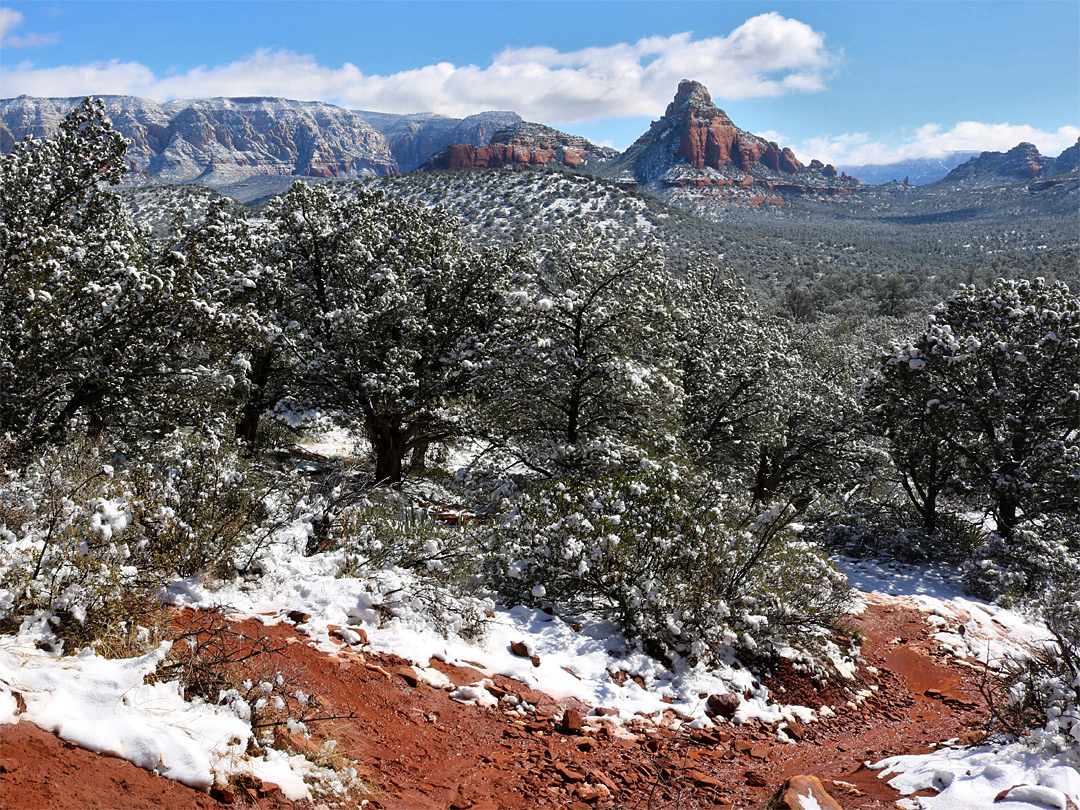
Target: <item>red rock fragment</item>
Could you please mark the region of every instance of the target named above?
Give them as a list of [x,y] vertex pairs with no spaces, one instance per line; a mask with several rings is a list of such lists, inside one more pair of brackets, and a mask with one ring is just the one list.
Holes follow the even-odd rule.
[[585,781],[585,774],[575,769],[560,762],[555,762],[554,767],[564,781],[572,783],[579,783]]
[[715,789],[719,789],[723,788],[723,782],[696,769],[689,769],[684,772],[684,776],[698,786]]
[[737,710],[741,701],[737,695],[730,693],[726,693],[722,695],[713,694],[708,697],[707,702],[708,710],[715,715],[731,718]]
[[784,782],[766,805],[764,810],[801,810],[808,805],[817,807],[821,810],[843,810],[840,806],[825,789],[817,777],[806,775],[798,775],[790,778]]
[[412,667],[404,665],[399,665],[391,669],[392,673],[403,679],[408,686],[415,688],[419,686],[420,681],[415,671]]
[[530,658],[531,655],[525,642],[521,641],[512,641],[509,646],[512,654],[518,657],[525,658]]
[[767,778],[759,772],[753,770],[749,770],[745,772],[746,785],[754,787],[763,787],[767,786],[768,782]]
[[594,769],[588,772],[587,777],[590,782],[594,784],[602,784],[607,787],[610,791],[614,792],[618,790],[618,788],[614,781],[601,771]]
[[236,794],[234,790],[228,787],[214,786],[210,790],[210,797],[219,802],[226,804],[233,804],[236,798]]
[[569,709],[564,712],[562,724],[563,730],[569,734],[581,734],[583,729],[583,720],[581,712],[573,709]]

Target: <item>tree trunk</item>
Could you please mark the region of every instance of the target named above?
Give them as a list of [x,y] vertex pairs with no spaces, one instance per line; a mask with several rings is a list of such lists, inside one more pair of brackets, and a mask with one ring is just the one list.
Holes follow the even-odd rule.
[[581,395],[580,388],[575,386],[572,390],[568,404],[566,440],[568,445],[576,445],[578,441],[578,427],[581,404]]
[[410,463],[410,470],[420,472],[427,470],[426,461],[426,457],[430,444],[426,441],[416,442],[413,448]]
[[259,423],[261,415],[266,406],[261,397],[264,389],[269,379],[273,356],[272,350],[267,348],[255,359],[249,372],[251,387],[249,399],[243,407],[235,429],[236,438],[244,442],[249,449],[254,448]]
[[376,455],[375,483],[379,485],[396,485],[402,481],[403,461],[409,446],[403,432],[385,418],[377,415],[369,415],[365,421],[368,436]]

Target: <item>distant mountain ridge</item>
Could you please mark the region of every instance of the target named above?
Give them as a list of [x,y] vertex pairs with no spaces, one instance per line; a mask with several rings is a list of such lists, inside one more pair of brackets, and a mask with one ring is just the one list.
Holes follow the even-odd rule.
[[985,151],[953,169],[940,183],[965,188],[977,188],[1051,178],[1077,168],[1080,163],[1080,138],[1077,143],[1065,150],[1056,158],[1043,156],[1033,144],[1024,141],[1006,152]]
[[387,139],[390,151],[402,172],[411,171],[418,168],[439,152],[452,144],[467,144],[473,146],[486,146],[498,130],[523,122],[517,113],[505,111],[486,111],[459,120],[433,113],[419,113],[402,115],[358,110],[353,112],[369,123]]
[[[358,115],[334,105],[273,98],[220,98],[170,101],[163,104],[131,96],[103,96],[106,111],[116,128],[129,140],[127,184],[148,183],[193,183],[219,188],[259,175],[334,178],[357,178],[399,172],[384,136]],[[42,139],[54,133],[65,115],[81,101],[77,98],[51,99],[24,97],[0,100],[0,149],[8,151],[27,134]]]
[[[330,104],[271,98],[178,99],[161,104],[131,96],[103,96],[107,114],[129,143],[126,185],[192,183],[220,190],[244,201],[264,199],[300,177],[329,180],[387,175],[419,168],[483,168],[555,166],[633,186],[666,201],[696,211],[736,202],[782,206],[796,197],[841,199],[859,191],[860,181],[847,172],[813,159],[805,166],[790,149],[738,128],[699,82],[684,79],[664,114],[623,153],[538,123],[525,122],[513,111],[489,111],[458,119],[430,113],[404,115],[349,110]],[[1049,184],[1074,183],[1080,154],[1080,141],[1056,158],[1042,156],[1032,144],[1020,144],[1007,152],[983,152],[956,166],[937,182],[942,188],[975,189],[1029,182],[1034,192]],[[0,99],[0,149],[8,151],[27,134],[41,139],[52,135],[80,98],[34,98]],[[946,163],[926,160],[884,167],[890,179],[922,184],[931,178],[912,171],[917,165],[932,173],[943,172]],[[881,182],[872,173],[865,180]]]
[[885,164],[849,164],[837,165],[837,170],[859,178],[862,183],[868,185],[878,185],[893,182],[907,182],[911,185],[923,185],[935,182],[943,178],[953,169],[965,161],[978,155],[978,151],[953,151],[940,158],[917,158]]

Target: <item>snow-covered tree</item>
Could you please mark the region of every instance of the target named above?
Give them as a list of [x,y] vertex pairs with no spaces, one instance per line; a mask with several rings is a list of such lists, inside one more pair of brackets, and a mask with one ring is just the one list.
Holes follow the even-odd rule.
[[347,195],[323,186],[295,185],[266,211],[273,230],[268,259],[274,273],[284,278],[283,323],[299,325],[297,377],[290,393],[295,401],[357,415],[362,420],[376,457],[376,480],[391,484],[401,480],[403,459],[411,449],[450,437],[459,429],[451,406],[466,393],[469,373],[477,364],[504,298],[502,286],[507,276],[502,256],[495,252],[478,253],[459,238],[455,225],[440,213],[387,199],[375,192],[355,188]]
[[480,382],[488,407],[491,434],[535,468],[548,474],[601,466],[633,455],[639,450],[669,449],[677,431],[676,417],[681,395],[674,358],[674,332],[671,325],[669,282],[658,245],[621,247],[600,232],[581,231],[551,238],[512,280],[505,321],[497,352]]
[[250,447],[255,440],[261,416],[285,397],[296,365],[294,344],[301,331],[299,324],[289,318],[286,305],[286,279],[280,269],[268,264],[269,229],[257,226],[241,215],[224,198],[210,205],[202,221],[179,236],[175,249],[212,284],[224,306],[220,316],[223,321],[218,337],[226,342],[218,347],[222,355],[218,361],[237,378],[228,404],[236,408],[236,436]]
[[854,408],[851,364],[823,333],[813,327],[795,326],[764,314],[750,301],[742,284],[704,259],[692,263],[679,283],[676,319],[679,342],[677,347],[685,398],[683,410],[684,432],[695,458],[723,478],[750,491],[756,501],[765,502],[795,494],[801,502],[852,472],[855,462],[849,429]]
[[190,412],[194,396],[204,390],[204,382],[217,385],[201,338],[221,312],[211,284],[177,252],[154,250],[132,222],[108,184],[118,182],[124,170],[124,142],[106,119],[102,102],[85,100],[66,117],[55,137],[45,141],[26,139],[2,159],[3,184],[0,193],[0,430],[14,432],[26,446],[63,438],[73,421],[81,420],[94,430],[123,429],[136,434],[158,430]]
[[679,283],[675,320],[679,342],[677,346],[682,382],[686,394],[683,406],[684,432],[695,458],[711,467],[746,471],[748,457],[756,454],[757,442],[777,420],[782,396],[772,377],[784,360],[783,333],[779,324],[772,321],[751,302],[742,284],[730,274],[724,274],[705,258],[691,263]]
[[931,526],[937,495],[946,488],[988,507],[1003,538],[1009,541],[1021,524],[1052,513],[1079,516],[1077,491],[1080,486],[1080,302],[1064,284],[1038,280],[999,281],[990,288],[964,287],[935,311],[924,334],[911,343],[892,343],[865,385],[863,395],[870,423],[886,438],[908,495]]

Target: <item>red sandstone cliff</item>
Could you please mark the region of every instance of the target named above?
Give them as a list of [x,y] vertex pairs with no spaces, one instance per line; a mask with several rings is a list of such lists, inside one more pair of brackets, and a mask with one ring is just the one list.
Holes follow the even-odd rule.
[[621,155],[599,172],[618,181],[667,187],[715,188],[742,194],[819,194],[829,196],[847,193],[858,185],[858,181],[845,175],[838,175],[834,167],[815,160],[805,167],[789,149],[738,128],[723,110],[715,106],[707,89],[698,82],[684,80],[662,118]]
[[572,135],[538,124],[523,122],[497,131],[487,146],[477,146],[461,143],[450,145],[431,158],[421,169],[499,168],[511,166],[534,168],[553,163],[568,168],[577,169],[590,162],[609,159],[618,154],[615,150],[596,146],[584,138]]

